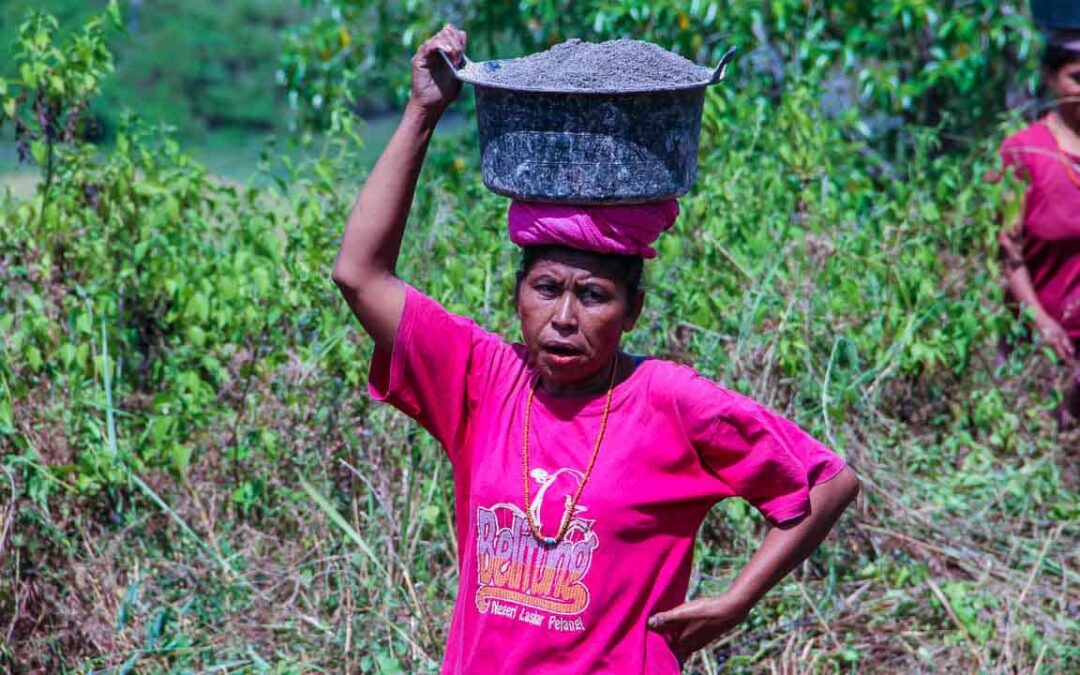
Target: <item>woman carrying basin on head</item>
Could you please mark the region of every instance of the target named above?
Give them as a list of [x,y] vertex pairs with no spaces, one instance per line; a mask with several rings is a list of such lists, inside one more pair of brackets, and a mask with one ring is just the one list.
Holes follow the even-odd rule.
[[1050,33],[1042,61],[1044,82],[1056,101],[1055,107],[1045,116],[1004,141],[1001,148],[1002,162],[1027,184],[1017,222],[1008,223],[999,238],[1002,248],[1007,289],[1011,299],[1034,310],[1035,326],[1044,342],[1051,347],[1071,374],[1059,416],[1059,423],[1064,424],[1068,417],[1080,418],[1080,380],[1077,376],[1077,345],[1080,340],[1080,33]]
[[[511,344],[443,308],[393,274],[417,178],[434,126],[461,86],[438,55],[441,48],[457,63],[465,49],[465,34],[449,25],[421,46],[413,60],[412,95],[400,125],[365,184],[347,224],[334,272],[335,282],[375,344],[370,381],[372,393],[414,417],[444,445],[454,469],[460,584],[443,665],[445,673],[678,673],[685,658],[742,621],[757,601],[817,547],[857,492],[857,479],[839,458],[794,425],[753,401],[713,384],[688,367],[620,351],[621,336],[635,326],[645,299],[640,284],[644,258],[655,256],[651,244],[678,216],[678,204],[584,207],[513,203],[509,212],[511,239],[523,248],[515,295],[524,344]],[[750,500],[774,525],[748,564],[722,595],[685,602],[696,532],[715,502],[734,495]]]

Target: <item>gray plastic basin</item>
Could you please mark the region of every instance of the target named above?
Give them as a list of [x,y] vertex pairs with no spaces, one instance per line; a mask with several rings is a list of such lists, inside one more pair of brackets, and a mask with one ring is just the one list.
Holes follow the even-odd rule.
[[468,75],[484,63],[456,70],[459,78],[475,85],[483,183],[492,191],[511,198],[533,201],[589,204],[653,202],[681,196],[689,190],[695,180],[705,88],[720,81],[734,50],[727,53],[714,71],[703,69],[707,78],[698,84],[644,91],[569,92],[489,86]]

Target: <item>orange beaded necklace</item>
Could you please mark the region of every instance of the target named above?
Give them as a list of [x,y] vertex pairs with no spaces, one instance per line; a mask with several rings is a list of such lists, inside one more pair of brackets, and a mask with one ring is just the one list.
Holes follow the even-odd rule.
[[1077,176],[1076,167],[1071,157],[1063,149],[1054,131],[1049,115],[1045,123],[1049,131],[1060,161],[1064,167],[1066,174],[1075,187],[1080,188],[1080,176]]
[[556,537],[543,537],[539,524],[535,521],[531,509],[531,495],[529,477],[529,433],[532,402],[539,383],[539,375],[535,380],[527,398],[523,429],[522,457],[523,475],[523,484],[526,518],[534,537],[544,546],[550,548],[556,546],[566,534],[579,499],[592,473],[605,432],[610,409],[618,362],[618,354],[616,354],[612,363],[610,380],[598,434],[586,471],[575,493],[565,508]]

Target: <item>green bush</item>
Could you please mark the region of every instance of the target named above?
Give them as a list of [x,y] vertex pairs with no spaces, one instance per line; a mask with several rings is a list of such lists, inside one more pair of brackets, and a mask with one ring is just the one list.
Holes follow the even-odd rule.
[[[294,0],[234,0],[227,2],[200,0],[137,2],[123,1],[125,20],[111,41],[116,54],[117,74],[103,85],[101,95],[93,101],[89,132],[97,138],[115,136],[126,108],[137,110],[144,118],[175,124],[185,137],[197,137],[209,130],[225,128],[261,131],[285,128],[289,117],[285,93],[276,84],[277,56],[282,44],[281,31],[307,14]],[[45,0],[34,4],[58,17],[65,26],[74,26],[104,8],[106,0]],[[0,47],[5,53],[16,37],[17,28],[24,18],[26,2],[0,3]],[[6,59],[0,62],[0,77],[12,76]]]
[[[310,159],[268,174],[269,190],[224,184],[187,156],[171,135],[129,116],[120,122],[116,145],[102,151],[70,133],[111,68],[103,16],[65,38],[43,17],[24,23],[14,76],[0,84],[4,125],[12,125],[44,178],[31,198],[0,197],[0,489],[12,495],[0,515],[0,663],[13,670],[275,671],[432,672],[438,664],[456,583],[452,482],[436,443],[398,413],[370,403],[363,389],[371,346],[328,281],[338,236],[360,179],[355,173],[363,127],[343,108],[331,106],[326,145],[310,148]],[[994,243],[1000,189],[981,181],[1004,127],[944,154],[940,127],[910,126],[903,135],[903,162],[869,149],[852,129],[858,118],[826,119],[819,110],[829,69],[804,67],[789,64],[782,91],[754,78],[711,90],[706,105],[698,183],[650,269],[646,312],[628,347],[633,351],[692,362],[705,374],[778,408],[843,453],[864,479],[864,498],[830,541],[795,576],[784,581],[731,637],[692,662],[694,672],[806,669],[832,671],[1076,670],[1076,533],[1065,526],[1080,515],[1068,437],[1056,435],[1049,417],[1051,365],[1033,346],[1023,344],[1001,368],[992,364],[996,336],[1026,327],[1002,310]],[[516,254],[504,235],[505,202],[480,186],[472,137],[438,140],[425,166],[401,261],[400,274],[449,306],[508,336],[517,335],[511,295]],[[764,525],[742,502],[716,508],[700,538],[692,594],[720,591],[755,547]],[[655,19],[656,36],[682,29],[678,13]],[[791,4],[773,2],[769,21],[796,21]]]
[[423,39],[449,20],[470,31],[469,55],[475,60],[513,57],[540,50],[571,37],[594,41],[626,37],[649,39],[701,63],[716,63],[726,47],[737,46],[741,52],[732,69],[739,86],[768,83],[775,93],[801,77],[824,83],[822,107],[856,114],[858,131],[901,160],[913,140],[904,133],[908,125],[941,127],[946,137],[959,136],[968,142],[991,130],[1008,97],[1030,97],[1034,87],[1032,63],[1037,42],[1023,0],[940,0],[889,0],[885,2],[806,2],[802,0],[729,0],[725,2],[665,0],[571,1],[525,0],[514,3],[415,2],[390,4],[368,0],[329,0],[311,22],[291,30],[281,62],[287,90],[304,118],[318,123],[336,103],[408,96],[408,59]]

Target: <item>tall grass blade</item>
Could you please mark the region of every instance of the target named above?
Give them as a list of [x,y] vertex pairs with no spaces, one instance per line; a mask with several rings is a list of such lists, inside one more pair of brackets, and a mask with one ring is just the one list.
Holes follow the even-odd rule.
[[351,540],[355,543],[381,574],[389,579],[389,572],[378,558],[362,536],[356,531],[324,496],[306,481],[301,479],[300,483],[303,489],[335,525]]

